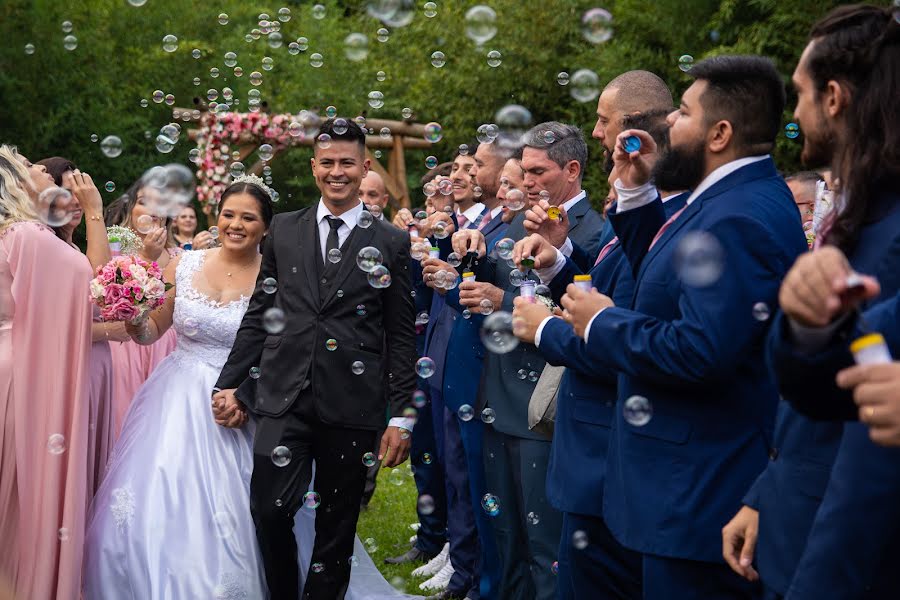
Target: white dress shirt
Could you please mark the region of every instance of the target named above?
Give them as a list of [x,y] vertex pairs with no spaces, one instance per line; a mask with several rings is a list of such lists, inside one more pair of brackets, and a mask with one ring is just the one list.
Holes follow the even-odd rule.
[[[359,216],[364,211],[364,204],[361,202],[351,209],[335,217],[344,222],[338,229],[338,246],[342,246],[358,223]],[[326,252],[327,237],[331,230],[327,217],[334,216],[320,198],[316,215],[320,241],[320,247],[324,265],[328,263]],[[412,432],[416,419],[403,417],[392,417],[389,421],[389,426],[402,428]]]
[[466,218],[466,223],[460,227],[463,228],[469,228],[474,222],[477,225],[478,220],[485,207],[483,203],[477,202],[464,211],[460,212],[457,206],[456,213],[458,218],[460,214]]
[[[729,162],[717,168],[706,177],[693,191],[686,201],[686,206],[688,206],[703,193],[724,178],[745,166],[768,159],[769,155],[746,157]],[[617,194],[626,193],[626,202],[623,207],[621,194],[617,202],[617,213],[640,207],[655,201],[652,184],[648,183],[638,188],[627,189],[620,187],[620,180],[617,179],[615,183]],[[601,309],[591,318],[585,331],[585,342],[588,341],[590,330],[595,318],[605,309]],[[650,186],[649,194],[646,187]]]

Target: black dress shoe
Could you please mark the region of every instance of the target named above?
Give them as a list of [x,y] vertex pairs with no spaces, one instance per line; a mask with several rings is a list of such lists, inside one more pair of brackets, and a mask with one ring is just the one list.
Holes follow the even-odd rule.
[[424,563],[432,559],[434,555],[429,555],[416,547],[413,547],[405,553],[401,555],[384,559],[384,562],[388,564],[400,564],[414,562]]

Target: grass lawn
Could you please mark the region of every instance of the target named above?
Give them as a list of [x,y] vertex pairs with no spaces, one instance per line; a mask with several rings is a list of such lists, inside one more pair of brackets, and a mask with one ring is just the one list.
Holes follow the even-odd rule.
[[365,543],[368,537],[374,539],[377,549],[370,554],[376,565],[387,580],[399,589],[411,594],[422,594],[417,585],[425,579],[412,579],[409,573],[421,563],[397,565],[384,564],[384,558],[401,554],[410,548],[409,538],[416,533],[408,526],[419,521],[416,513],[417,495],[416,486],[407,462],[397,468],[403,477],[394,476],[394,481],[400,480],[401,484],[397,485],[391,481],[391,469],[380,469],[376,490],[367,510],[360,513],[357,531],[359,538]]

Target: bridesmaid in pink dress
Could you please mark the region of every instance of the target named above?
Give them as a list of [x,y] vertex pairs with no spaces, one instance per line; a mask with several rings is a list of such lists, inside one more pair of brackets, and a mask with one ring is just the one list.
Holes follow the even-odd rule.
[[[94,316],[90,362],[90,397],[87,490],[93,495],[99,487],[115,440],[115,424],[112,411],[113,383],[112,363],[110,347],[110,325],[100,322],[98,308],[93,306]],[[73,240],[73,234],[82,221],[86,218],[86,259],[90,262],[92,274],[111,259],[106,230],[102,215],[103,209],[101,194],[88,175],[80,172],[72,161],[61,157],[53,157],[36,162],[46,168],[57,186],[67,188],[74,194],[79,206],[68,223],[53,228],[57,236],[76,252],[82,253]]]
[[89,499],[87,487],[89,414],[89,361],[91,333],[91,309],[89,298],[90,265],[38,221],[34,201],[40,191],[54,184],[41,166],[31,165],[10,146],[0,146],[0,347],[0,573],[0,594],[5,590],[17,598],[31,600],[76,600],[79,596],[85,523]]
[[[141,346],[130,340],[122,323],[107,323],[109,338],[116,341],[110,344],[113,370],[113,401],[114,437],[118,438],[125,415],[136,392],[160,362],[175,349],[176,342],[174,328],[170,330],[151,346]],[[151,187],[142,185],[141,179],[126,192],[122,209],[123,220],[120,225],[132,228],[143,241],[144,246],[139,254],[143,259],[157,262],[163,270],[171,259],[182,252],[168,234],[168,223],[149,211],[147,207],[153,199],[149,197],[155,190]]]

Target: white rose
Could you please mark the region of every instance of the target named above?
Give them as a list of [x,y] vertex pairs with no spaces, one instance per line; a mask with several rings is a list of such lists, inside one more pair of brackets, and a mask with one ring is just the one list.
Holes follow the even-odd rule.
[[105,291],[103,285],[95,279],[90,281],[90,293],[92,297],[97,298],[101,298],[105,297]]
[[145,268],[138,264],[132,264],[129,268],[133,279],[143,287],[148,280],[148,276],[147,272]]

